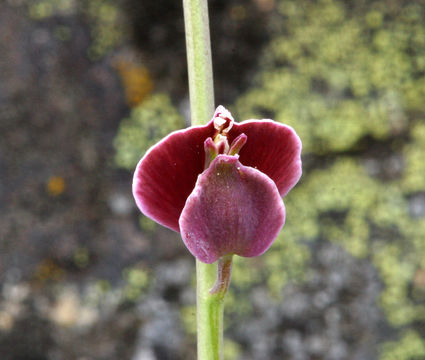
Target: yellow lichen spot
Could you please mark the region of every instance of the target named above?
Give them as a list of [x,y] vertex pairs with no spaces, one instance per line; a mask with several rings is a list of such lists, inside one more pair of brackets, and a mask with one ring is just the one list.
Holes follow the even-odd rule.
[[85,6],[85,11],[90,19],[91,23],[92,43],[88,50],[88,55],[90,59],[94,61],[98,59],[115,48],[119,43],[122,38],[124,32],[119,24],[121,20],[121,14],[116,3],[110,0],[89,0]]
[[30,17],[37,20],[42,20],[51,17],[55,15],[67,15],[71,13],[76,10],[76,2],[73,0],[34,0],[29,2],[28,1],[29,5],[28,9]]
[[49,259],[42,261],[37,267],[35,271],[35,279],[39,281],[45,282],[46,281],[57,281],[61,279],[64,275],[64,270],[58,266],[55,262]]
[[66,186],[65,180],[61,177],[57,176],[53,176],[49,178],[49,179],[46,186],[48,194],[52,196],[58,196],[62,194],[65,190]]
[[143,269],[138,268],[134,267],[132,268],[128,268],[124,269],[123,273],[123,277],[126,282],[126,286],[124,288],[123,293],[126,300],[133,301],[137,301],[143,293],[149,284],[149,280],[148,273]]
[[84,247],[79,247],[74,254],[74,261],[77,267],[81,268],[85,268],[89,264],[90,256],[88,249]]
[[138,105],[152,92],[153,86],[148,70],[143,66],[134,62],[120,59],[113,64],[119,75],[124,89],[127,102],[129,106],[134,107]]
[[48,2],[38,2],[36,3],[31,5],[29,9],[29,13],[31,18],[38,20],[41,20],[46,18],[52,15],[54,9],[52,4]]
[[246,10],[244,6],[242,5],[236,5],[231,8],[231,17],[232,19],[237,21],[239,20],[243,20],[246,16]]
[[262,11],[270,11],[276,8],[276,1],[274,0],[255,0],[255,2],[258,8]]

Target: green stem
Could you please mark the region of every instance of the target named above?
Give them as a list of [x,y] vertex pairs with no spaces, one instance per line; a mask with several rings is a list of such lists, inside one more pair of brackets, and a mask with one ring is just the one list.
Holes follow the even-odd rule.
[[210,294],[209,291],[215,280],[217,271],[217,267],[213,264],[206,264],[196,261],[197,287],[197,346],[198,360],[218,360],[222,358],[223,330],[223,310],[224,294]]
[[200,125],[205,123],[213,116],[214,110],[214,101],[213,82],[211,52],[209,28],[208,11],[207,0],[183,0],[187,54],[189,85],[191,116],[192,125]]
[[[205,264],[197,261],[197,320],[198,342],[198,360],[218,360],[222,358],[223,338],[223,321],[224,299],[230,281],[232,258],[232,254],[219,259],[217,266]],[[211,286],[216,277],[215,286]]]
[[[200,125],[205,123],[212,117],[214,110],[214,98],[211,53],[207,0],[183,0],[186,38],[188,69],[191,116],[192,125]],[[220,360],[222,356],[223,330],[223,304],[225,292],[209,293],[217,276],[217,266],[213,264],[205,264],[197,260],[196,264],[197,284],[197,326],[198,360]]]

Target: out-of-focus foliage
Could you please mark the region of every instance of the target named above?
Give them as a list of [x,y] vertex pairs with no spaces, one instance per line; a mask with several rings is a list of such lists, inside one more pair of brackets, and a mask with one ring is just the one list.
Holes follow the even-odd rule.
[[[54,16],[64,16],[81,12],[86,16],[91,28],[92,38],[92,42],[88,50],[88,54],[91,59],[96,60],[118,45],[122,38],[122,34],[125,29],[121,20],[119,7],[115,1],[111,0],[26,0],[28,3],[28,8],[30,17],[36,20],[42,20]],[[59,39],[67,40],[71,36],[70,29],[65,26],[59,26],[56,33]]]
[[[270,17],[272,40],[264,50],[252,87],[238,99],[234,107],[236,119],[270,118],[293,126],[303,140],[304,174],[301,182],[285,199],[288,217],[284,230],[269,251],[259,259],[235,259],[231,290],[226,300],[226,311],[237,319],[251,311],[251,301],[247,295],[250,289],[266,281],[271,297],[278,297],[287,281],[301,280],[309,275],[307,265],[311,256],[309,246],[315,241],[330,241],[341,246],[352,256],[370,260],[378,272],[383,285],[380,302],[391,327],[401,330],[397,339],[382,346],[381,360],[425,358],[425,342],[421,337],[419,328],[425,323],[425,126],[425,7],[425,1],[405,2],[384,1],[366,2],[326,0],[317,1],[297,0],[277,0],[275,13]],[[168,105],[155,105],[147,101],[134,111],[131,118],[124,121],[116,143],[119,165],[131,168],[148,146],[179,125],[175,122],[169,127],[170,113],[177,119],[178,115],[165,98],[161,97]],[[146,124],[152,125],[152,121],[162,129],[152,132]],[[192,318],[187,311],[182,318]]]
[[116,163],[122,167],[134,170],[135,166],[147,149],[168,134],[173,131],[184,127],[184,122],[182,118],[178,113],[167,96],[163,94],[156,94],[145,100],[142,105],[133,109],[131,112],[130,117],[122,121],[119,131],[114,143],[117,150],[116,157]]

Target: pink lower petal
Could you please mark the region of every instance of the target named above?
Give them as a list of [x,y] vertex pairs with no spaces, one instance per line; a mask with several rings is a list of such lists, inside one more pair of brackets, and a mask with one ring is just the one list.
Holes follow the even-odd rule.
[[238,156],[219,155],[199,177],[193,191],[187,200],[179,221],[182,237],[190,252],[201,261],[207,263],[215,262],[219,257],[228,254],[235,254],[246,257],[258,256],[268,249],[284,224],[285,218],[285,207],[275,184],[268,176],[253,168],[242,165],[238,160]]

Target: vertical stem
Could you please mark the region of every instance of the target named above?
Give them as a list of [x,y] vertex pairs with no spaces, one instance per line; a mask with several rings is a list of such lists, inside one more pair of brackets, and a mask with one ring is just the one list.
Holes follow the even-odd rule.
[[[214,100],[211,53],[207,0],[183,0],[186,38],[188,69],[191,116],[192,125],[198,125],[206,123],[213,114],[214,110]],[[204,264],[196,260],[197,286],[197,332],[198,360],[217,360],[221,359],[223,319],[223,296],[216,294],[209,294],[209,290],[213,286],[216,276],[216,266],[212,264]]]
[[213,83],[211,51],[207,0],[183,0],[187,54],[189,85],[191,116],[192,125],[200,125],[205,123],[212,117],[214,110],[214,100]]
[[[205,264],[197,261],[197,314],[198,348],[198,360],[217,360],[222,359],[223,337],[223,322],[224,298],[230,281],[232,261],[232,255],[227,255],[218,260],[217,266]],[[215,284],[211,287],[215,278]]]
[[210,294],[209,291],[213,285],[216,277],[217,267],[213,264],[205,264],[196,259],[197,287],[197,348],[198,360],[218,360],[222,359],[223,331],[223,310],[224,294]]

